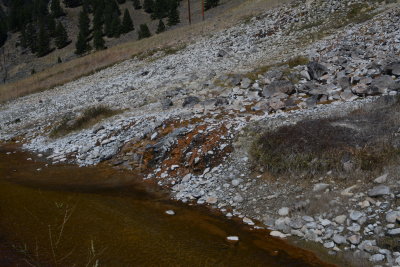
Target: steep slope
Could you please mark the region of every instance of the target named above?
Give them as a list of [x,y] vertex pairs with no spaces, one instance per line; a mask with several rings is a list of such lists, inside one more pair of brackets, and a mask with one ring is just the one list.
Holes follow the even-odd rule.
[[[396,211],[396,198],[392,192],[397,192],[396,172],[391,173],[380,194],[370,193],[372,185],[371,177],[362,177],[361,185],[350,187],[355,181],[338,182],[325,175],[308,180],[304,183],[283,179],[274,180],[264,171],[259,174],[251,169],[249,148],[257,133],[311,118],[318,119],[347,115],[351,112],[368,106],[382,95],[396,96],[400,88],[400,28],[400,8],[397,2],[387,3],[376,1],[333,1],[298,1],[269,10],[238,25],[218,32],[209,37],[193,38],[192,43],[177,50],[161,50],[142,55],[51,90],[17,99],[4,104],[0,111],[1,140],[22,143],[25,148],[44,154],[54,163],[72,162],[80,165],[107,164],[143,173],[144,178],[153,179],[161,185],[171,189],[174,198],[187,202],[206,203],[219,209],[229,217],[237,216],[250,226],[255,224],[248,216],[279,232],[272,233],[283,238],[292,235],[321,243],[334,254],[347,249],[372,261],[385,261],[393,266],[398,256],[393,246],[370,241],[389,234],[396,242],[398,233],[392,217],[388,219],[381,217]],[[333,200],[336,209],[329,206],[312,213],[307,207],[312,200],[315,205]],[[106,113],[89,116],[93,107],[120,114],[104,120]],[[336,125],[357,128],[352,121],[336,120]],[[324,200],[321,196],[332,191],[335,199]],[[396,108],[383,112],[398,114]],[[377,229],[387,221],[394,224]],[[378,205],[379,209],[371,209],[370,205]],[[357,195],[350,192],[357,187]],[[336,217],[344,215],[344,221]],[[80,123],[85,119],[88,125]]]

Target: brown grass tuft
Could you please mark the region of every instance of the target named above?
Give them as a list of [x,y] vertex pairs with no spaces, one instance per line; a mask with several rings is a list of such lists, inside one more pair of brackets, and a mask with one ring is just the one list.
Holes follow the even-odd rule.
[[395,103],[384,107],[376,106],[372,109],[355,112],[347,116],[339,118],[314,120],[305,120],[293,125],[281,127],[275,130],[262,133],[253,143],[251,150],[251,155],[256,167],[262,167],[272,174],[279,174],[290,175],[296,173],[306,173],[312,177],[330,170],[342,172],[344,162],[351,161],[356,169],[367,172],[380,170],[387,165],[400,157],[400,137],[398,136],[400,107],[398,98]]
[[52,129],[49,135],[50,137],[55,138],[60,137],[72,132],[82,129],[87,128],[95,124],[101,120],[105,118],[113,116],[121,112],[121,110],[113,110],[107,107],[103,106],[94,106],[96,107],[91,107],[85,110],[82,115],[76,118],[67,117],[63,118],[59,125],[58,125]]

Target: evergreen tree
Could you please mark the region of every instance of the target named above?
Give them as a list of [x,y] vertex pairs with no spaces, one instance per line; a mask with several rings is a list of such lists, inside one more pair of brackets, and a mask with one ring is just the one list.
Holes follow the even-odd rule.
[[90,32],[89,26],[90,20],[86,11],[83,9],[80,14],[79,19],[79,33],[78,38],[76,44],[76,49],[75,53],[79,55],[83,54],[91,49],[88,40]]
[[37,56],[40,57],[47,55],[50,51],[50,39],[46,29],[43,23],[40,23],[38,38]]
[[85,53],[91,49],[90,44],[89,46],[87,38],[80,33],[78,36],[78,39],[76,43],[76,50],[75,52],[77,55],[81,55]]
[[171,6],[168,14],[168,18],[167,22],[168,26],[172,26],[178,24],[180,21],[179,13],[178,9],[178,5],[174,0],[174,2]]
[[96,7],[95,12],[94,10],[93,23],[93,30],[98,30],[99,28],[102,32],[103,23],[104,25],[103,14],[104,10],[102,9],[105,7]]
[[63,0],[66,7],[71,8],[77,7],[81,5],[82,5],[82,0]]
[[30,49],[32,53],[36,53],[37,49],[37,34],[35,26],[31,23],[29,23],[26,27],[26,32],[25,30],[26,38],[26,42]]
[[138,10],[142,8],[140,1],[141,0],[133,0],[133,5],[135,10]]
[[162,20],[161,18],[159,21],[159,22],[156,32],[158,34],[165,31],[165,25]]
[[57,18],[61,16],[65,15],[65,14],[60,5],[60,0],[53,0],[51,1],[51,5],[50,7],[51,13],[53,17]]
[[153,0],[144,0],[143,5],[144,11],[148,13],[152,13],[153,12],[154,4]]
[[205,5],[204,3],[205,10],[208,10],[214,7],[217,7],[219,3],[219,0],[205,0]]
[[58,22],[56,29],[56,34],[55,43],[57,48],[60,49],[68,45],[68,36],[67,32],[61,22]]
[[51,16],[48,16],[44,19],[46,22],[48,33],[50,36],[51,37],[55,37],[56,33],[56,23],[55,19]]
[[167,1],[168,0],[155,0],[153,8],[153,12],[151,18],[154,19],[160,19],[164,18],[168,15],[169,5]]
[[93,43],[96,50],[100,50],[105,49],[105,42],[103,38],[103,34],[101,30],[100,29],[96,29],[94,32],[94,38]]
[[79,30],[80,34],[81,34],[86,38],[88,38],[90,33],[90,20],[88,16],[88,13],[83,10],[80,12],[79,19]]
[[129,13],[128,9],[126,9],[124,13],[122,24],[121,31],[123,33],[127,33],[133,30],[134,30],[134,28],[132,20]]
[[115,30],[117,23],[117,16],[119,20],[120,11],[114,0],[108,0],[105,2],[104,13],[104,33],[109,37],[113,37],[116,33],[115,34]]
[[148,24],[141,24],[138,32],[138,38],[141,39],[150,37],[151,35],[150,31],[147,25]]
[[119,17],[116,13],[113,17],[113,18],[111,26],[112,37],[118,38],[120,36],[121,32],[121,22]]

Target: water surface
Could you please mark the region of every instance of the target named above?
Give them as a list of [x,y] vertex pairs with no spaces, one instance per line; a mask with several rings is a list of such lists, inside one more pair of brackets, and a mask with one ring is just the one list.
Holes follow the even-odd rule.
[[[272,266],[331,266],[320,261],[314,254],[289,245],[283,241],[269,237],[266,231],[250,231],[248,227],[212,212],[205,208],[185,205],[168,200],[168,196],[153,185],[144,183],[130,173],[112,169],[105,166],[86,168],[64,165],[45,167],[46,162],[25,152],[19,152],[6,155],[7,151],[16,151],[14,146],[1,146],[0,151],[0,266]],[[228,235],[238,235],[241,241],[235,244],[225,241]],[[164,213],[169,209],[175,210],[176,216],[169,216]],[[26,158],[33,158],[32,162]]]

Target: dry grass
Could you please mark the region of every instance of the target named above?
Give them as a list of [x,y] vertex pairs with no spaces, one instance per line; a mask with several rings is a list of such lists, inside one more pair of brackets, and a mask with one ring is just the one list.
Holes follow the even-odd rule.
[[174,50],[178,46],[191,43],[194,39],[200,36],[206,36],[217,31],[238,23],[244,18],[257,15],[269,8],[274,7],[284,2],[290,2],[290,0],[246,0],[245,2],[233,8],[227,10],[219,16],[215,18],[189,26],[182,27],[172,30],[138,41],[121,44],[106,50],[93,53],[81,58],[57,65],[40,73],[37,73],[25,79],[9,84],[4,85],[0,87],[0,103],[29,94],[53,88],[108,67],[125,60],[131,59],[133,56],[142,54],[149,50],[160,49]]
[[372,110],[360,110],[344,117],[339,118],[315,120],[305,120],[293,125],[281,127],[275,130],[263,133],[252,143],[251,154],[255,166],[264,168],[269,172],[277,175],[296,176],[300,173],[306,173],[310,178],[328,171],[342,172],[344,162],[350,161],[354,164],[354,168],[365,172],[380,171],[384,167],[400,158],[400,141],[398,136],[400,108],[399,98],[395,103],[382,107],[377,104]]
[[54,138],[59,137],[78,130],[86,128],[96,123],[105,118],[113,116],[121,112],[120,110],[113,110],[107,107],[103,106],[94,106],[96,107],[91,107],[85,110],[82,115],[76,118],[72,118],[64,117],[60,124],[53,128],[50,133],[50,137]]

